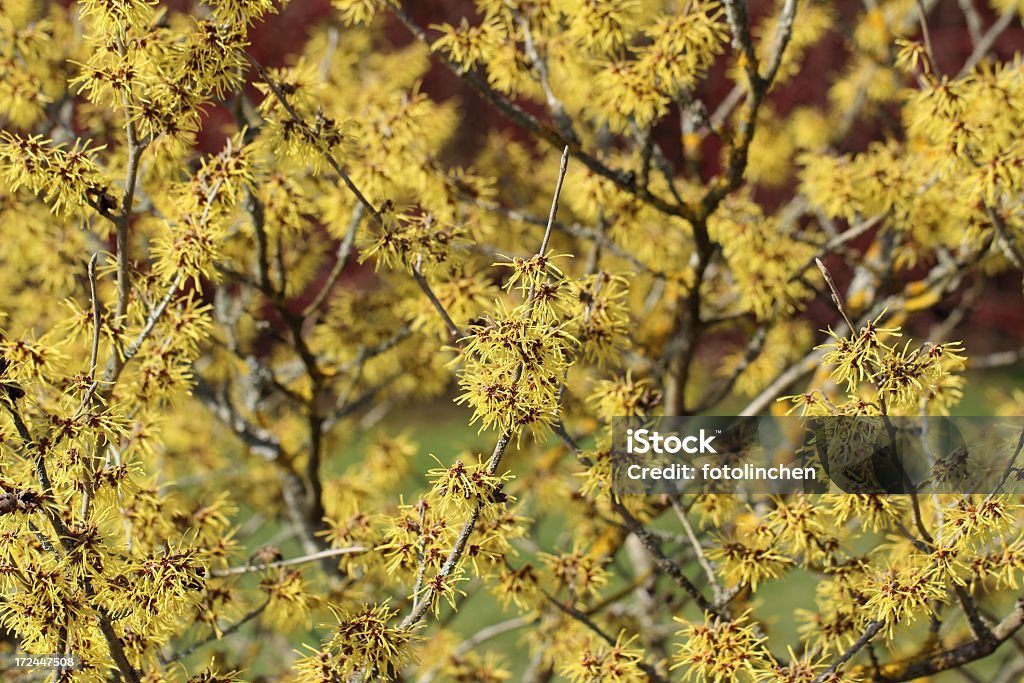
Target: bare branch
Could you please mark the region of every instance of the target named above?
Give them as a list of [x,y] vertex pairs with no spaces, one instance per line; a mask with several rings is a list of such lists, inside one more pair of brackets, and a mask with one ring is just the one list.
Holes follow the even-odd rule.
[[686,512],[680,505],[677,498],[673,496],[669,500],[679,520],[694,551],[696,559],[704,571],[706,577],[713,591],[716,605],[724,605],[725,599],[725,594],[718,580],[713,566],[704,553],[703,548],[693,529],[687,517]]
[[[254,67],[261,78],[268,86],[274,96],[294,121],[305,128],[310,135],[315,137],[316,133],[287,100],[279,85],[270,76],[264,68],[252,55],[245,53],[246,57]],[[348,173],[331,153],[326,150],[321,150],[321,154],[342,181],[375,221],[379,221],[380,217],[379,212],[355,184]]]
[[892,663],[885,666],[887,672],[891,669],[893,673],[887,673],[885,680],[894,683],[922,678],[944,671],[960,667],[989,655],[1024,626],[1024,598],[1020,598],[1011,612],[992,629],[992,638],[988,640],[980,640],[974,639],[955,647],[921,657]]
[[720,608],[708,600],[694,584],[685,575],[681,567],[666,556],[657,540],[622,504],[618,499],[613,497],[612,504],[614,508],[624,521],[626,526],[641,542],[659,568],[664,573],[690,596],[701,609],[709,613],[721,616]]
[[816,263],[831,291],[832,299],[834,303],[847,325],[852,334],[857,329],[850,319],[847,313],[841,296],[829,270],[819,258],[814,258]]
[[552,230],[557,214],[559,201],[562,188],[567,169],[569,154],[569,147],[567,146],[563,149],[558,176],[543,240],[538,251],[538,255],[544,255],[547,250]]
[[372,549],[361,546],[350,546],[341,548],[332,548],[290,559],[255,565],[245,565],[222,570],[212,570],[210,575],[216,578],[222,578],[307,563],[329,558],[354,554],[364,554]]
[[[987,56],[995,42],[999,37],[1011,24],[1017,13],[1012,9],[1003,13],[976,43],[973,51],[964,64],[957,76],[960,79],[972,70]],[[966,3],[970,0],[961,0]]]
[[95,375],[98,361],[99,341],[101,331],[100,327],[101,323],[100,306],[96,290],[96,265],[98,254],[94,253],[88,262],[87,273],[89,281],[91,305],[93,318],[93,334],[89,370],[89,377],[95,379]]
[[538,76],[541,85],[546,97],[548,108],[559,130],[566,140],[578,143],[578,138],[573,128],[572,121],[565,109],[564,105],[554,92],[550,82],[546,60],[539,54],[528,19],[509,3],[511,9],[523,33],[525,52]]
[[320,308],[330,293],[345,267],[353,249],[358,227],[365,213],[365,207],[361,204],[357,204],[353,212],[347,233],[339,245],[335,255],[335,262],[332,269],[318,293],[304,310],[302,316],[307,317]]
[[1005,248],[1008,258],[1018,270],[1024,270],[1024,255],[1007,225],[1003,217],[993,208],[986,204],[985,209],[1001,241]]
[[750,81],[750,89],[755,92],[760,86],[760,76],[758,72],[758,60],[750,31],[746,0],[724,0],[724,5],[732,39],[733,48],[742,55],[745,70]]
[[870,622],[862,635],[844,652],[840,655],[826,671],[820,674],[815,678],[813,683],[823,683],[829,680],[839,669],[844,664],[854,656],[874,638],[884,626],[885,622],[881,620],[875,620]]
[[[616,639],[602,629],[584,612],[566,603],[560,601],[545,592],[544,594],[548,602],[570,617],[583,625],[594,633],[612,647],[617,645]],[[649,680],[655,683],[668,683],[667,679],[659,673],[655,667],[643,660],[636,661],[636,666],[646,674]]]
[[964,16],[969,35],[973,44],[976,45],[980,42],[982,35],[981,31],[982,27],[982,21],[980,15],[971,0],[958,0],[958,4]]
[[973,356],[968,359],[967,366],[971,369],[988,369],[1004,367],[1015,365],[1024,360],[1024,348],[1014,350],[990,353],[989,355]]
[[255,619],[264,612],[269,605],[271,599],[268,597],[258,606],[250,611],[237,621],[224,629],[219,634],[215,633],[185,649],[167,658],[161,658],[161,662],[165,665],[178,661],[187,657],[196,651],[208,644],[215,641],[220,640],[237,632],[246,624]]
[[437,297],[426,278],[421,271],[422,260],[422,256],[419,256],[413,270],[413,276],[417,284],[426,296],[443,321],[451,343],[456,344],[465,336],[462,331],[454,322],[443,305]]

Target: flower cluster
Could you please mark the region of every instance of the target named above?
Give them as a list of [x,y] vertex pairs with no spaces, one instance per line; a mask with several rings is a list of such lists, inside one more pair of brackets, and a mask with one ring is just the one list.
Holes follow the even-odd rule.
[[[925,345],[911,350],[909,340],[902,345],[886,341],[891,337],[903,336],[898,328],[879,327],[880,315],[853,334],[842,336],[829,329],[833,341],[822,348],[828,349],[821,360],[831,368],[831,377],[845,389],[848,401],[838,405],[813,392],[787,398],[805,415],[854,414],[883,414],[889,411],[913,411],[923,404],[940,411],[945,411],[962,397],[962,378],[954,374],[965,367],[962,345],[958,342]],[[871,394],[867,397],[860,391],[866,385],[871,387]]]

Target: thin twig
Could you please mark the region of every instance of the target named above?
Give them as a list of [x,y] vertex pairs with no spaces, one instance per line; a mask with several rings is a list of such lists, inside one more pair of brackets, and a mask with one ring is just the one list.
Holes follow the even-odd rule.
[[89,377],[95,380],[95,376],[98,360],[99,342],[101,331],[101,322],[100,305],[97,294],[96,279],[96,266],[98,254],[94,253],[89,260],[87,268],[87,273],[89,281],[91,304],[93,319],[93,335],[89,368]]
[[414,279],[421,290],[425,294],[437,313],[441,318],[448,333],[450,342],[456,344],[465,336],[463,332],[453,320],[443,305],[438,298],[421,270],[422,262],[422,255],[419,255],[415,264],[412,272]]
[[246,565],[220,570],[212,570],[210,575],[216,578],[221,578],[307,563],[333,557],[369,552],[370,548],[359,546],[351,546],[340,548],[333,548],[294,558],[256,565]]
[[819,258],[814,258],[816,263],[831,291],[833,301],[852,334],[857,329],[850,319],[846,311],[842,298],[834,281],[828,269]]
[[989,53],[995,42],[999,37],[1010,25],[1018,13],[1011,9],[1000,16],[975,45],[974,49],[956,77],[961,78],[970,72]]
[[[535,616],[520,616],[479,629],[471,636],[462,642],[452,650],[452,657],[462,657],[486,642],[502,635],[534,623],[540,618]],[[442,666],[436,666],[425,673],[418,679],[417,683],[430,683],[437,677],[441,670]]]
[[[270,76],[262,65],[246,51],[243,55],[248,59],[262,79],[270,89],[272,93],[288,114],[296,123],[304,127],[309,134],[315,137],[316,133],[288,101],[278,84]],[[348,173],[331,153],[327,150],[321,149],[321,154],[342,181],[374,220],[380,222],[380,213],[355,184]]]
[[785,50],[790,41],[797,7],[797,0],[785,0],[778,22],[771,55],[767,69],[760,75],[766,89],[774,82],[782,63]]
[[129,111],[126,94],[125,109],[128,146],[128,158],[124,194],[122,200],[121,211],[116,220],[117,280],[117,299],[115,317],[119,319],[127,313],[130,290],[130,257],[128,244],[130,221],[138,177],[142,148],[137,138],[134,121]]
[[752,416],[761,414],[767,407],[773,403],[780,394],[805,376],[814,372],[820,365],[821,360],[826,352],[823,348],[811,351],[798,361],[783,371],[743,409],[737,414],[741,416]]
[[[627,261],[641,271],[659,280],[673,280],[679,282],[680,286],[684,285],[679,277],[662,271],[643,262],[630,251],[621,247],[611,238],[601,231],[576,223],[561,223],[555,222],[554,229],[576,238],[589,241],[606,249],[614,255]],[[476,206],[490,212],[513,221],[521,222],[540,227],[546,228],[547,222],[544,216],[526,213],[513,209],[507,209],[493,202],[475,197],[469,196],[470,201]]]
[[[570,604],[564,603],[547,593],[542,591],[547,601],[568,616],[574,619],[594,633],[612,647],[617,647],[617,640],[598,626],[586,613],[574,607]],[[655,683],[668,683],[667,679],[658,673],[655,667],[642,659],[635,662],[635,666],[646,674],[649,680]]]
[[537,73],[539,81],[544,92],[549,110],[562,135],[569,141],[578,142],[578,137],[573,129],[572,120],[568,115],[562,102],[556,95],[551,85],[546,60],[539,54],[528,19],[510,3],[508,3],[523,33],[524,43],[524,50],[532,66]]
[[922,32],[926,53],[934,68],[938,71],[938,66],[935,59],[935,53],[933,49],[930,33],[926,19],[927,11],[922,0],[917,0],[919,24]]
[[567,170],[569,155],[569,147],[565,146],[560,161],[560,167],[555,189],[543,239],[537,255],[543,255],[546,253],[557,214],[560,196],[564,180]]
[[728,25],[729,24],[733,48],[743,56],[744,68],[748,77],[751,90],[755,90],[759,87],[760,77],[758,71],[758,60],[750,31],[746,0],[724,0],[724,5]]
[[1024,254],[1021,250],[1002,216],[993,208],[986,203],[985,209],[1002,243],[1006,249],[1008,258],[1017,269],[1024,270]]
[[625,522],[625,526],[639,539],[658,567],[665,574],[687,593],[702,610],[715,615],[724,616],[719,612],[720,608],[707,599],[696,585],[686,577],[681,567],[667,557],[654,536],[626,509],[618,499],[613,497],[612,505]]
[[346,235],[339,245],[335,255],[335,262],[332,269],[318,293],[302,313],[303,317],[308,317],[319,308],[327,298],[344,269],[353,249],[358,227],[365,213],[365,207],[361,204],[357,204],[353,212]]
[[419,532],[421,536],[417,549],[418,561],[418,565],[417,574],[412,594],[413,598],[413,612],[417,609],[419,600],[421,599],[421,591],[425,575],[427,560],[426,550],[427,536],[425,528],[426,524],[425,514],[426,514],[427,505],[425,501],[421,499],[418,504],[419,512]]
[[837,672],[840,667],[854,656],[875,637],[885,624],[884,620],[873,620],[868,625],[864,633],[844,652],[840,655],[826,671],[820,674],[814,679],[813,683],[823,683],[828,680]]
[[982,21],[980,15],[974,6],[972,0],[958,0],[958,4],[965,18],[965,21],[972,44],[977,45],[982,38]]
[[[537,252],[537,256],[543,258],[547,253],[551,235],[558,209],[560,196],[564,180],[567,170],[569,151],[568,145],[563,150],[560,162],[560,166],[548,219],[542,241],[540,247]],[[528,304],[532,303],[534,296],[534,288],[532,283],[527,295]]]
[[680,505],[675,496],[670,496],[670,502],[679,520],[694,551],[696,559],[702,568],[714,594],[715,604],[720,606],[724,604],[725,595],[719,582],[714,568],[706,556],[702,546],[693,529],[687,517],[686,512]]
[[132,359],[138,353],[145,342],[152,333],[156,325],[179,290],[184,281],[184,277],[179,273],[175,277],[170,287],[161,300],[149,315],[143,328],[129,347],[124,351],[124,359],[125,363]]
[[996,352],[990,354],[970,357],[967,364],[968,369],[988,369],[1012,366],[1024,361],[1024,348],[1014,350],[998,352]]
[[269,605],[271,599],[269,596],[264,602],[249,612],[236,622],[221,631],[219,635],[215,633],[185,649],[167,658],[161,658],[162,663],[165,665],[178,661],[185,658],[206,645],[217,640],[220,640],[235,633],[241,629],[244,625],[253,620],[263,613]]
[[991,493],[988,497],[989,499],[1000,492],[1013,471],[1017,460],[1024,446],[1024,430],[1022,430],[1018,439],[1018,443],[1012,456],[1008,462],[999,480]]

